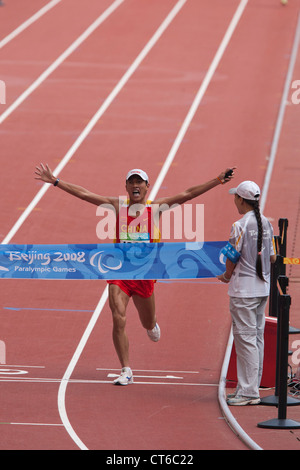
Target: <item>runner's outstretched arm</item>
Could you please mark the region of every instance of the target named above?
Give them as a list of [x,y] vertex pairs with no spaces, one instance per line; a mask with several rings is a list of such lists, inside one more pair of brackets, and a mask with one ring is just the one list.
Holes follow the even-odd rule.
[[111,197],[101,196],[91,192],[85,188],[75,184],[66,182],[54,176],[51,170],[47,164],[45,165],[41,163],[39,167],[37,165],[35,173],[36,175],[35,179],[40,180],[46,183],[53,184],[59,188],[72,195],[90,203],[94,204],[98,206],[102,204],[110,204],[117,208],[119,201],[117,197]]
[[[233,168],[228,168],[224,171],[219,174],[219,176],[207,182],[190,188],[174,196],[161,198],[153,201],[154,204],[158,204],[160,205],[164,204],[170,207],[174,204],[182,204],[203,194],[213,188],[219,185],[224,184],[228,182],[233,178],[234,174],[234,169],[237,167],[231,167]],[[226,173],[230,170],[232,170],[232,174],[225,177]]]

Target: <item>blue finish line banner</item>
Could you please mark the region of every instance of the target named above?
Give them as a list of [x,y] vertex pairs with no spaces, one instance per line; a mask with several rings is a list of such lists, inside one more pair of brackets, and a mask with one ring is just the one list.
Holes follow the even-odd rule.
[[72,245],[0,245],[0,278],[13,279],[84,279],[88,280],[95,279],[111,280],[182,279],[211,278],[221,274],[224,270],[226,260],[221,252],[227,242],[221,241],[216,242],[160,243],[135,243]]

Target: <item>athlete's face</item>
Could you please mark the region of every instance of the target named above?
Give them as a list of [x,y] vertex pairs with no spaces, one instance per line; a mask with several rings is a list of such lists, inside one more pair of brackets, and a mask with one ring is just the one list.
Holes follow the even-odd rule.
[[126,182],[126,189],[128,193],[131,202],[136,203],[144,203],[147,193],[149,187],[149,183],[143,180],[140,176],[136,175],[132,175]]

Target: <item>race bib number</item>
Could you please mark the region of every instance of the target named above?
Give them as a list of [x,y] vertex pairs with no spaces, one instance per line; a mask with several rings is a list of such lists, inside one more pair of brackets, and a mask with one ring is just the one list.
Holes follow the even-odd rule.
[[131,233],[121,232],[120,235],[120,242],[123,243],[150,243],[150,234],[148,233]]

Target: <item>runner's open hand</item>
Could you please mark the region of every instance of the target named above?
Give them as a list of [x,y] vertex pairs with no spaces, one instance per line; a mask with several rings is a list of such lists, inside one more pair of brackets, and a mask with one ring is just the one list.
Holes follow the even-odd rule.
[[38,165],[36,168],[35,174],[37,175],[35,178],[35,179],[43,181],[47,183],[51,183],[52,184],[56,181],[56,177],[53,174],[51,170],[48,165],[49,164],[46,164],[46,168],[41,162],[40,167]]

